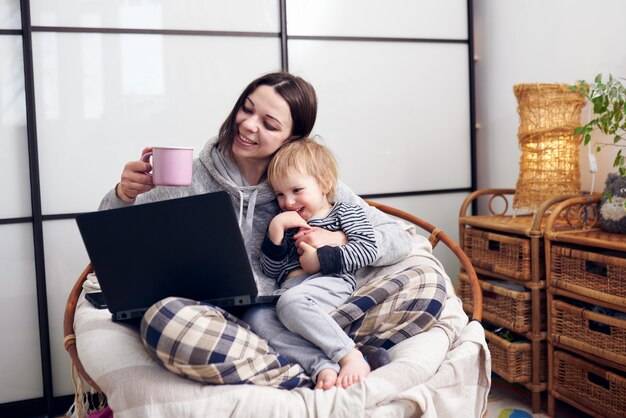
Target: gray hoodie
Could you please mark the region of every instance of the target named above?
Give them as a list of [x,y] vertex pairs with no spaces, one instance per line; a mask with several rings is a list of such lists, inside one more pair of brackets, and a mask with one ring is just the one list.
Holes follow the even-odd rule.
[[[207,143],[193,163],[193,178],[191,186],[181,187],[158,186],[149,192],[139,195],[134,203],[127,204],[116,196],[115,188],[105,195],[99,206],[99,210],[116,208],[145,203],[225,190],[229,193],[239,220],[239,224],[249,255],[260,295],[271,294],[277,287],[276,282],[262,273],[260,266],[260,248],[271,219],[280,212],[274,193],[265,181],[257,185],[251,186],[243,178],[232,160],[217,149],[217,138],[213,138]],[[400,224],[374,208],[370,207],[341,182],[337,189],[337,201],[352,204],[357,204],[363,206],[375,230],[379,256],[374,265],[380,266],[392,264],[403,259],[409,254],[411,246],[409,235]]]

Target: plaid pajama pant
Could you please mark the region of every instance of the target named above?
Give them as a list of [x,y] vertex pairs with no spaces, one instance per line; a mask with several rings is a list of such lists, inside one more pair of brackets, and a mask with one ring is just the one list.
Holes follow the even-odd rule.
[[[311,384],[311,380],[299,365],[290,362],[272,349],[268,342],[252,332],[247,324],[220,308],[187,299],[170,297],[158,302],[147,311],[142,320],[140,329],[141,337],[145,347],[153,358],[171,372],[200,382],[212,384],[258,384],[288,389]],[[392,276],[383,276],[371,279],[354,293],[346,303],[330,314],[365,354],[369,347],[390,347],[405,339],[431,328],[439,317],[447,296],[445,280],[435,269],[427,266],[418,266],[410,268]]]

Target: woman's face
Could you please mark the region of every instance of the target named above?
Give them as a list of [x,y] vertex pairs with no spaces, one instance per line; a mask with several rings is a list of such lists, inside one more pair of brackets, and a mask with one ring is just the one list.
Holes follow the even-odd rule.
[[248,159],[269,161],[274,153],[290,138],[292,129],[292,119],[288,103],[270,86],[261,85],[248,96],[237,113],[235,121],[237,132],[232,143],[232,152],[237,159]]

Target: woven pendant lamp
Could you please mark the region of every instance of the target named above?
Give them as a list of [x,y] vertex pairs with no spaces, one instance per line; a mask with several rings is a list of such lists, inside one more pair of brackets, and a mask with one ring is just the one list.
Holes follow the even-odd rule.
[[581,185],[579,159],[579,148],[580,138],[573,135],[574,129],[580,125],[581,111],[585,104],[585,98],[576,91],[570,91],[567,84],[519,84],[514,86],[514,92],[517,99],[520,122],[518,134],[519,145],[522,152],[520,159],[520,170],[513,201],[513,208],[534,212],[544,201],[563,194],[576,194],[580,192]]

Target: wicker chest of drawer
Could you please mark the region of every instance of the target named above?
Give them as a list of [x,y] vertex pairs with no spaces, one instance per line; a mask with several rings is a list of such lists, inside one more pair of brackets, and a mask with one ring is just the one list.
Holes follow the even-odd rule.
[[[555,399],[566,402],[593,416],[600,417],[626,417],[626,235],[614,234],[601,231],[593,224],[598,212],[598,198],[580,197],[567,200],[557,205],[547,221],[545,232],[545,246],[547,273],[548,329],[548,413],[554,415]],[[554,219],[568,213],[586,214],[584,219],[575,220],[566,227],[554,224]]]
[[[492,370],[508,382],[521,384],[532,392],[532,411],[538,413],[541,409],[541,392],[547,390],[547,352],[546,269],[543,234],[549,209],[568,197],[564,196],[546,202],[533,214],[513,214],[508,210],[514,193],[513,189],[481,189],[471,194],[462,205],[459,218],[459,232],[460,242],[478,274],[483,292],[483,321],[492,357]],[[462,271],[459,276],[458,292],[464,303],[464,308],[468,313],[472,308],[467,278]],[[467,212],[470,204],[488,199],[489,215],[468,216]],[[498,213],[492,209],[495,199],[505,208]]]

